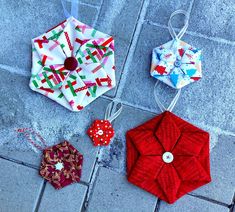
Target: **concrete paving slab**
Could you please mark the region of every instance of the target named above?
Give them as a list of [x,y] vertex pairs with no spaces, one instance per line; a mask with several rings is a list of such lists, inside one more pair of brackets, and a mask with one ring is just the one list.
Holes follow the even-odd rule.
[[0,212],[8,212],[19,211],[30,212],[34,210],[43,182],[43,179],[39,176],[37,171],[33,169],[11,162],[6,160],[0,159]]
[[154,211],[157,199],[153,196],[142,190],[130,184],[126,179],[126,177],[105,168],[100,168],[96,181],[94,190],[91,198],[88,204],[88,212],[94,212],[92,211],[101,212],[111,211],[114,212],[124,211],[133,212],[145,212]]
[[176,202],[174,204],[170,205],[164,202],[161,202],[159,212],[189,212],[187,211],[194,212],[220,212],[229,212],[229,208],[216,204],[200,199],[190,196],[189,197],[188,195],[183,197]]
[[213,149],[211,153],[211,168],[212,182],[204,186],[193,192],[197,195],[205,196],[206,197],[228,204],[228,205],[232,203],[235,190],[235,180],[234,176],[235,172],[235,137],[233,136],[220,135],[217,144]]
[[85,199],[87,188],[86,186],[76,183],[71,185],[70,185],[60,190],[57,190],[53,188],[50,184],[46,184],[46,185],[40,204],[38,212],[55,212],[53,211],[62,212],[68,212],[81,211],[83,206],[83,203]]
[[197,32],[202,34],[206,34],[208,36],[217,37],[229,40],[234,42],[235,40],[235,33],[234,35],[235,27],[235,19],[234,15],[235,7],[235,3],[234,1],[226,0],[221,1],[219,0],[196,0],[198,1],[194,1],[194,4],[192,9],[191,18],[189,29],[191,31]]

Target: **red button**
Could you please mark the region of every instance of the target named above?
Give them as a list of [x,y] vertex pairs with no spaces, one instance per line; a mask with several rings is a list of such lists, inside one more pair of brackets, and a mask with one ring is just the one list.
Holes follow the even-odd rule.
[[76,58],[74,57],[69,57],[65,59],[64,64],[65,69],[72,71],[76,69],[78,65],[78,62]]

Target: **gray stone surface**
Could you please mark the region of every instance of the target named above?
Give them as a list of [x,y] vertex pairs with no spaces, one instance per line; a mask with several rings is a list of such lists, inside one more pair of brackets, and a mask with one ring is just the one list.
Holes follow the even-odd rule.
[[[235,103],[235,92],[234,85],[235,75],[233,74],[235,62],[234,57],[231,56],[235,50],[234,46],[227,45],[188,35],[184,37],[185,41],[193,45],[203,49],[203,79],[186,87],[183,91],[179,101],[174,111],[175,113],[192,122],[206,124],[204,125],[215,126],[231,131],[235,131],[235,117],[234,119],[235,109],[233,106]],[[153,97],[153,89],[156,79],[150,77],[150,73],[151,55],[152,49],[166,42],[170,39],[169,33],[167,29],[154,26],[148,24],[144,24],[140,36],[134,55],[132,62],[129,67],[129,71],[127,75],[125,84],[121,86],[122,99],[135,105],[139,105],[157,112],[159,111]],[[164,85],[158,90],[163,103],[169,102],[172,97],[172,95],[175,91]],[[221,52],[223,52],[223,55],[221,59]]]
[[104,168],[100,168],[98,174],[95,184],[94,190],[90,200],[88,203],[88,212],[104,212],[108,211],[117,212],[121,211],[136,212],[145,212],[154,211],[157,199],[152,195],[140,189],[129,183],[126,179],[126,177],[116,173],[108,169]]
[[178,200],[178,201],[171,205],[164,202],[161,202],[160,204],[160,208],[159,212],[200,212],[229,212],[229,208],[227,208],[223,206],[215,204],[212,203],[201,199],[190,196],[187,195]]
[[204,186],[193,192],[198,195],[204,196],[224,203],[231,204],[233,199],[233,195],[235,191],[235,183],[234,179],[235,171],[235,137],[231,136],[227,136],[223,135],[224,136],[220,136],[217,145],[213,149],[211,153],[211,168],[212,182],[209,184]]
[[[129,0],[122,0],[116,1],[104,0],[97,23],[97,29],[98,29],[114,36],[115,40],[116,66],[116,76],[117,82],[119,81],[122,71],[126,56],[127,56],[128,50],[134,31],[140,9],[143,0],[137,0],[133,1]],[[110,96],[114,96],[116,90],[113,90],[107,93]]]
[[10,212],[17,211],[32,212],[35,207],[39,192],[43,182],[42,178],[38,176],[37,171],[33,169],[25,167],[21,165],[10,162],[6,160],[0,159],[0,212]]
[[[1,43],[0,60],[0,64],[5,64],[7,65],[24,69],[28,71],[28,75],[30,75],[31,65],[31,39],[40,35],[46,31],[64,20],[65,18],[62,7],[61,2],[57,0],[50,0],[52,1],[43,0],[39,1],[35,0],[24,0],[14,1],[0,0],[1,16],[5,18],[2,18],[0,22],[0,28],[5,30],[2,30],[0,36],[0,40],[5,41]],[[95,7],[90,7],[86,5],[80,5],[79,10],[79,20],[88,24],[91,25],[93,24],[95,19],[98,12]]]
[[84,162],[83,175],[82,179],[88,181],[95,161],[98,149],[93,147],[86,133],[86,131],[94,119],[104,118],[104,113],[109,101],[101,98],[91,104],[82,111],[78,113],[70,111],[44,96],[30,90],[28,86],[29,79],[16,74],[12,74],[1,69],[0,74],[0,84],[3,84],[5,81],[9,82],[4,87],[0,87],[0,91],[2,100],[0,103],[0,124],[0,134],[1,138],[0,142],[3,146],[0,150],[0,155],[6,156],[38,166],[40,161],[41,153],[39,152],[35,153],[28,150],[32,150],[32,146],[28,143],[22,135],[16,133],[15,129],[20,128],[32,128],[43,136],[46,141],[48,146],[61,142],[65,139],[70,141],[83,153],[85,158]]
[[102,4],[102,0],[79,0],[79,2],[84,3],[90,4],[93,5],[101,5]]
[[154,114],[150,113],[134,108],[126,106],[124,106],[122,112],[119,117],[115,121],[113,126],[114,126],[115,131],[116,131],[114,140],[111,143],[108,147],[105,147],[101,149],[101,153],[102,153],[99,159],[100,161],[104,166],[111,167],[119,172],[125,173],[126,171],[126,142],[125,135],[128,130],[137,126],[154,117]]
[[[28,86],[31,66],[31,39],[39,35],[65,19],[60,0],[24,0],[14,1],[0,0],[0,13],[3,18],[0,21],[1,34],[0,63],[0,156],[25,163],[24,166],[6,160],[0,159],[0,212],[25,211],[33,211],[36,205],[42,185],[42,180],[38,175],[37,170],[25,167],[29,164],[38,167],[40,163],[41,153],[28,144],[23,137],[15,132],[15,128],[30,127],[40,132],[47,142],[49,147],[65,139],[70,141],[84,156],[84,163],[81,184],[75,184],[56,192],[48,183],[41,199],[40,211],[48,211],[48,205],[51,210],[74,211],[80,211],[89,198],[88,211],[112,211],[145,211],[154,211],[157,202],[157,198],[128,183],[125,176],[126,159],[126,146],[125,135],[126,131],[148,120],[160,112],[153,98],[153,87],[156,80],[149,75],[152,49],[168,41],[170,36],[166,26],[171,12],[177,9],[184,9],[191,12],[189,28],[190,32],[183,37],[186,42],[203,49],[203,79],[183,89],[182,95],[174,111],[178,115],[192,123],[210,132],[211,136],[211,161],[212,183],[192,192],[192,195],[200,196],[208,201],[187,195],[172,205],[161,202],[160,211],[205,212],[229,211],[226,207],[216,204],[216,201],[226,205],[231,204],[234,193],[235,181],[233,177],[235,170],[234,165],[235,99],[234,74],[235,60],[233,55],[235,50],[234,15],[235,1],[223,0],[183,0],[177,1],[163,0],[121,0],[117,1],[103,0],[80,0],[78,16],[80,21],[93,26],[97,29],[114,36],[116,51],[117,88],[106,94],[113,98],[117,92],[117,97],[126,104],[122,113],[118,119],[114,121],[115,137],[110,146],[102,148],[94,148],[85,132],[94,119],[103,118],[106,107],[110,101],[106,98],[100,98],[82,111],[78,113],[71,112],[47,98],[30,90]],[[173,97],[175,91],[161,84],[158,91],[163,102],[166,106]],[[173,26],[178,27],[182,26],[183,21],[182,16],[173,19]],[[85,184],[91,187],[91,195],[85,197],[87,190]],[[68,9],[71,3],[67,0]],[[93,170],[94,174],[91,181]]]
[[[168,23],[169,18],[172,12],[176,11],[174,10],[182,9],[188,11],[190,10],[190,7],[192,0],[183,0],[177,1],[167,0],[161,1],[163,0],[150,0],[150,1],[146,15],[146,20],[149,20],[155,23],[158,23],[163,25],[167,25]],[[183,20],[182,16],[178,16],[174,18],[173,22],[173,26],[178,27],[182,26]]]
[[60,190],[55,190],[50,184],[46,184],[46,186],[40,204],[38,212],[66,212],[71,212],[80,211],[82,210],[82,206],[86,195],[87,189],[87,187],[83,185],[77,183],[67,186]]
[[195,0],[194,3],[192,10],[191,17],[191,21],[190,25],[189,30],[196,32],[198,32],[210,36],[223,38],[234,42],[235,40],[235,33],[234,35],[235,27],[235,19],[234,15],[235,7],[235,1],[227,0]]

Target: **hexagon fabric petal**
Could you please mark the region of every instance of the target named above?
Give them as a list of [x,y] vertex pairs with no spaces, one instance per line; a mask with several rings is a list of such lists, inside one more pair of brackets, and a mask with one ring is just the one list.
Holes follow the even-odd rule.
[[78,182],[80,181],[82,168],[83,159],[83,155],[76,150],[68,141],[65,141],[61,143],[51,147],[44,149],[43,154],[43,156],[40,168],[39,174],[49,182],[57,189],[60,189],[64,187],[73,183]]
[[189,84],[198,80],[202,77],[201,60],[201,50],[198,49],[182,41],[177,39],[173,39],[173,40],[166,43],[154,49],[152,55],[151,76],[159,80],[176,89],[179,89]]
[[72,111],[80,111],[87,105],[106,92],[111,89],[116,85],[115,76],[114,45],[113,37],[98,31],[80,22],[74,18],[72,16],[57,26],[40,36],[32,40],[32,75],[30,81],[30,88],[35,91],[40,93],[57,102]]
[[169,203],[173,203],[182,196],[211,181],[210,172],[209,149],[209,134],[205,131],[189,123],[170,112],[166,111],[136,128],[129,130],[126,135],[127,145],[127,177],[129,182],[149,192],[163,200]]

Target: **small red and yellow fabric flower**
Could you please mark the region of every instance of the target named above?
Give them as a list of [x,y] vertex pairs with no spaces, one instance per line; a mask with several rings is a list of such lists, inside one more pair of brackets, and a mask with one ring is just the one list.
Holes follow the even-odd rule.
[[66,186],[76,182],[79,182],[81,177],[81,173],[83,160],[83,155],[76,150],[68,141],[65,141],[61,143],[51,147],[44,149],[43,154],[43,158],[42,160],[40,169],[39,174],[49,182],[57,189],[60,189]]
[[95,120],[91,126],[88,130],[87,132],[88,136],[92,139],[94,146],[108,146],[111,141],[111,140],[114,136],[115,131],[114,130],[112,126],[112,125],[109,120]]

